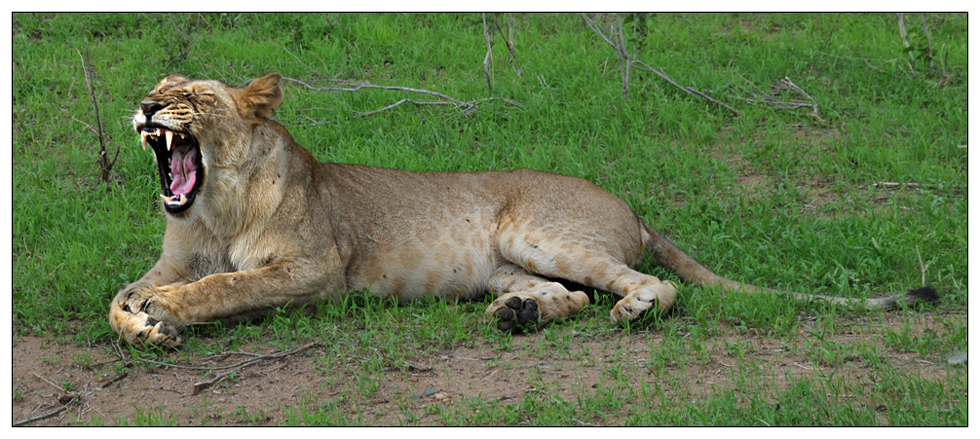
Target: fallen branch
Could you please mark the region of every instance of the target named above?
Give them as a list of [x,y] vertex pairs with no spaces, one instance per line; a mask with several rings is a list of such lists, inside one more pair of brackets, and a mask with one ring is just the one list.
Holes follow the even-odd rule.
[[862,58],[862,59],[867,66],[872,70],[878,73],[884,74],[890,76],[894,78],[899,79],[900,77],[896,75],[892,75],[870,64],[867,59]]
[[[520,78],[522,75],[521,68],[517,60],[513,42],[513,35],[505,35],[501,28],[495,14],[493,18],[496,31],[504,40],[509,51],[510,57],[509,59],[512,67]],[[512,30],[509,26],[507,30]]]
[[44,381],[56,389],[62,392],[58,397],[58,401],[61,406],[46,413],[29,418],[24,419],[19,421],[13,422],[12,426],[19,426],[24,425],[56,415],[68,409],[70,403],[78,401],[79,397],[76,393],[67,391],[62,387],[41,376],[35,372],[34,375],[38,378]]
[[621,73],[623,85],[623,96],[628,99],[629,83],[632,69],[634,64],[643,69],[652,72],[670,84],[690,95],[702,98],[737,115],[743,114],[739,110],[716,100],[692,87],[681,86],[661,71],[641,61],[634,59],[631,54],[627,51],[621,23],[611,25],[607,35],[603,28],[587,15],[583,13],[582,16],[587,26],[597,34],[615,50],[621,62]]
[[[899,20],[900,33],[903,40],[904,45],[906,49],[910,49],[910,44],[908,40],[906,31],[904,23],[904,13],[896,13]],[[914,56],[912,51],[908,50],[908,55],[909,53],[910,60],[914,62]]]
[[[251,359],[229,366],[219,367],[222,369],[232,368],[232,370],[216,376],[212,379],[194,384],[192,395],[195,395],[219,383],[229,376],[245,367],[270,360],[277,360],[289,355],[320,345],[322,343],[309,343],[309,344],[286,351],[281,351],[277,353],[257,356]],[[213,368],[207,368],[210,370],[219,369],[218,366]]]
[[815,56],[811,64],[809,71],[809,75],[812,76],[813,70],[816,62],[819,58],[821,53],[826,46],[839,23],[842,14],[838,14],[837,20],[836,20],[834,25],[828,34],[827,37]]
[[501,101],[523,109],[523,105],[515,101],[504,98],[496,97],[487,98],[470,101],[463,101],[441,93],[428,90],[397,86],[387,86],[371,84],[367,82],[336,81],[343,85],[336,87],[332,86],[322,87],[317,87],[310,85],[303,81],[296,79],[284,77],[283,80],[299,84],[313,91],[341,91],[354,92],[364,89],[375,89],[400,91],[423,94],[440,98],[439,100],[417,101],[410,99],[404,99],[380,109],[368,112],[354,112],[361,117],[369,116],[408,103],[418,106],[425,105],[448,105],[462,110],[464,114],[468,114],[479,109],[480,104],[491,101]]
[[611,46],[616,52],[621,64],[621,76],[623,87],[622,91],[624,99],[628,99],[630,78],[633,61],[632,56],[626,49],[626,45],[623,30],[622,20],[611,24],[608,30],[609,36],[603,30],[595,21],[583,12],[581,15],[587,26]]
[[[90,71],[93,67],[88,64],[88,40],[85,36],[86,52],[84,56],[76,49],[81,59],[83,72],[91,99],[94,107],[96,120],[97,134],[100,144],[98,163],[101,171],[101,181],[106,185],[109,181],[111,172],[121,149],[117,147],[115,155],[111,161],[108,157],[107,139],[102,126],[99,107],[90,75]],[[105,188],[109,189],[108,184]]]
[[[900,188],[898,187],[904,186],[908,188],[917,188],[919,185],[916,183],[911,183],[885,182],[881,182],[880,186],[890,189]],[[879,183],[873,183],[872,186],[874,187],[878,187]]]
[[487,26],[486,15],[485,13],[482,14],[483,28],[487,49],[487,51],[483,63],[484,71],[487,83],[488,89],[492,91],[491,67],[492,61],[492,46],[491,35]]
[[[812,110],[810,115],[822,122],[826,122],[819,114],[819,106],[813,98],[801,88],[794,83],[787,77],[779,80],[771,86],[772,93],[767,93],[756,86],[736,72],[738,76],[752,87],[755,91],[748,90],[741,86],[738,86],[746,96],[740,96],[729,94],[725,94],[730,98],[743,101],[751,105],[761,104],[780,109],[788,109],[809,108]],[[782,100],[774,96],[788,90],[807,100]]]
[[14,422],[11,426],[18,426],[25,425],[29,423],[47,418],[58,414],[68,409],[67,405],[62,406],[49,412],[36,416],[18,421]]
[[918,246],[915,247],[918,258],[920,264],[920,268],[922,276],[922,285],[925,286],[926,284],[926,268],[923,264],[922,258],[920,253],[919,250]]
[[930,70],[934,68],[933,55],[931,41],[931,39],[928,28],[924,13],[919,13],[922,21],[922,25],[926,36],[929,53]]
[[113,384],[127,377],[128,376],[128,372],[122,372],[115,377],[106,382],[102,385],[99,388],[104,389]]

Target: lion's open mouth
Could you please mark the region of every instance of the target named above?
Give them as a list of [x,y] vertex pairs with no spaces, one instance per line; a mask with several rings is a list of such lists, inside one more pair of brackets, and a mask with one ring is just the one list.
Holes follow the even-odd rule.
[[193,203],[196,195],[203,181],[204,173],[199,145],[194,136],[187,132],[176,132],[163,127],[153,127],[145,126],[140,131],[141,139],[144,149],[149,144],[152,148],[155,155],[162,190],[161,197],[167,212],[175,214],[187,210]]

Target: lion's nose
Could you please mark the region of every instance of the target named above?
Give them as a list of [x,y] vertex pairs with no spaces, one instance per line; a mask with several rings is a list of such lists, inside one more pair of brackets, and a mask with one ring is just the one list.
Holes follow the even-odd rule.
[[145,101],[140,103],[140,107],[145,117],[149,119],[153,114],[160,110],[163,106],[158,103],[150,101]]

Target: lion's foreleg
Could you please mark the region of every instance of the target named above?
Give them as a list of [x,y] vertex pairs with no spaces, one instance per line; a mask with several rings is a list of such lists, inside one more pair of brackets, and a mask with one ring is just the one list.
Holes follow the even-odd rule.
[[179,285],[155,285],[145,282],[134,283],[121,290],[114,300],[110,312],[110,324],[131,343],[142,340],[173,347],[181,341],[175,329],[191,324],[258,314],[278,307],[308,303],[325,297],[343,287],[343,277],[338,275],[331,277],[327,270],[318,270],[310,264],[284,262],[256,269],[227,273],[212,274],[197,281]]

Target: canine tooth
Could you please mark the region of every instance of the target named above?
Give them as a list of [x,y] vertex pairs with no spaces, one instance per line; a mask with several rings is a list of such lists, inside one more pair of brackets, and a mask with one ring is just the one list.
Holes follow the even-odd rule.
[[140,133],[141,137],[141,141],[142,149],[145,151],[147,147],[147,135],[145,131]]
[[185,204],[187,200],[185,195],[183,194],[181,194],[180,197],[180,203],[181,205]]
[[169,204],[171,201],[173,197],[166,196],[162,194],[160,194],[161,199],[162,197],[163,202]]
[[166,136],[166,142],[167,150],[170,151],[173,138],[173,131],[168,130],[165,132]]

